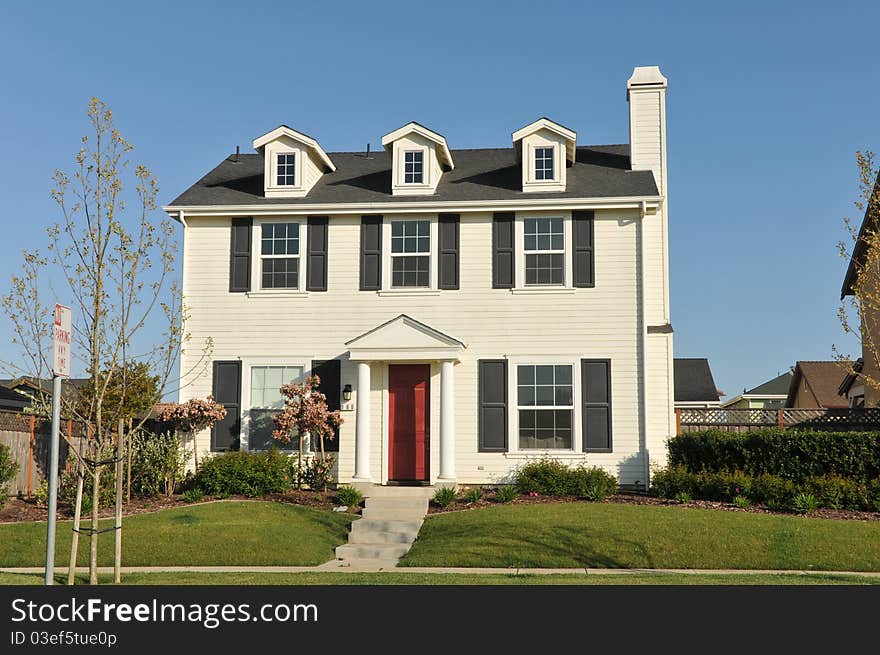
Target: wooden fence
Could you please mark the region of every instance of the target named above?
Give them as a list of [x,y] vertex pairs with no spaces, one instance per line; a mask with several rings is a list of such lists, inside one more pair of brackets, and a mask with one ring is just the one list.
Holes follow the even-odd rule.
[[880,408],[806,409],[731,409],[709,408],[676,408],[676,433],[680,434],[709,429],[717,429],[730,432],[746,432],[757,429],[772,427],[835,431],[880,431]]
[[[8,447],[13,460],[20,466],[17,475],[8,485],[8,494],[14,496],[32,496],[34,492],[48,476],[50,453],[50,435],[51,425],[49,420],[21,413],[0,410],[0,442]],[[79,447],[83,436],[77,425],[70,421],[64,421],[62,427],[65,434],[73,436],[74,443]],[[67,441],[62,437],[60,441],[59,458],[59,472],[64,470],[68,449]]]

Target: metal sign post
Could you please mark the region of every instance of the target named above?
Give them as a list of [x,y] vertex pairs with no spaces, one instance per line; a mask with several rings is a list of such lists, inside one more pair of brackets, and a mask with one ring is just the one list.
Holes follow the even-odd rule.
[[54,334],[52,412],[48,492],[48,508],[45,585],[54,585],[54,564],[57,502],[60,416],[62,377],[70,377],[70,357],[72,313],[70,308],[56,303],[54,311],[53,336]]

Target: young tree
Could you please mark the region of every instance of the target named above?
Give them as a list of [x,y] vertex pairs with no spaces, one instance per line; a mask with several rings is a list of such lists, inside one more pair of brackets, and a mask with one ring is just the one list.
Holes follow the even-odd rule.
[[[101,101],[93,97],[87,106],[91,135],[83,137],[71,174],[57,169],[51,194],[59,209],[60,221],[48,228],[47,256],[34,249],[25,252],[22,274],[13,277],[11,292],[1,301],[21,353],[16,362],[6,366],[13,374],[28,374],[41,381],[51,377],[50,306],[57,300],[73,307],[72,356],[90,378],[87,386],[62,398],[62,414],[85,426],[89,432],[87,453],[79,455],[81,476],[91,476],[90,583],[97,584],[97,556],[100,477],[103,466],[113,462],[113,445],[119,434],[117,419],[134,412],[134,407],[152,406],[169,390],[172,378],[180,350],[187,339],[182,328],[186,313],[178,287],[171,279],[177,248],[174,225],[167,216],[154,221],[158,184],[148,169],[140,164],[131,171],[127,157],[133,148],[114,126],[112,111]],[[35,411],[48,415],[51,389],[38,390]],[[53,283],[63,285],[63,293],[45,302],[43,291]],[[156,381],[144,387],[142,374]],[[75,516],[78,524],[80,493]],[[132,180],[134,193],[125,185]],[[207,340],[204,355],[212,345]],[[62,434],[71,443],[71,435]]]
[[191,440],[193,445],[194,467],[198,471],[198,450],[195,440],[196,435],[203,430],[213,427],[215,423],[224,419],[227,412],[224,406],[216,401],[210,395],[205,399],[191,399],[182,404],[176,403],[169,403],[162,407],[157,415],[157,420],[168,425],[176,432],[186,434]]
[[870,151],[860,151],[855,154],[859,175],[859,196],[854,205],[864,215],[860,227],[848,217],[844,218],[845,227],[850,237],[849,242],[840,242],[838,246],[841,256],[850,262],[838,314],[844,332],[861,339],[863,364],[860,371],[853,367],[852,359],[833,346],[835,359],[841,362],[847,373],[855,375],[865,386],[866,398],[880,398],[880,179],[874,160],[874,153]]
[[318,390],[320,380],[319,376],[308,376],[304,384],[290,383],[281,386],[280,391],[285,400],[283,409],[272,417],[275,428],[272,433],[273,439],[285,444],[289,444],[293,435],[299,437],[299,450],[297,487],[302,488],[302,464],[304,457],[305,434],[319,440],[322,465],[327,459],[324,448],[324,439],[334,439],[335,428],[342,424],[343,420],[338,410],[329,411],[324,394]]

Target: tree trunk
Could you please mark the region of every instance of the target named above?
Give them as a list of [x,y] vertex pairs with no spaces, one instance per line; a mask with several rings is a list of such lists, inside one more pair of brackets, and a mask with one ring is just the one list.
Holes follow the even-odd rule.
[[132,419],[129,419],[128,424],[128,434],[126,438],[127,454],[127,471],[126,482],[127,486],[126,499],[126,503],[130,505],[131,499],[131,475],[132,453],[131,437],[132,429]]
[[99,524],[98,517],[100,497],[100,479],[101,471],[100,466],[95,466],[93,473],[91,520],[90,549],[89,576],[89,583],[92,585],[98,585],[97,561],[98,555],[98,534]]
[[124,420],[120,418],[118,422],[118,427],[116,457],[116,492],[115,525],[114,583],[119,584],[121,580],[122,531],[122,509],[123,487],[123,466],[124,444],[125,437],[124,432]]
[[71,546],[68,570],[68,585],[73,585],[75,582],[75,576],[77,557],[79,534],[84,482],[84,475],[83,464],[77,461],[77,480],[73,526],[71,541]]
[[193,446],[194,466],[194,470],[197,474],[199,465],[198,456],[198,448],[196,440],[196,431],[191,431],[190,433]]

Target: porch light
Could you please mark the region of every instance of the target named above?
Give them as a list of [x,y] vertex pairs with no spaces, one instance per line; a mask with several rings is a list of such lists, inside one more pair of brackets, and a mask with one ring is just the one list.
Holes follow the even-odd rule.
[[342,394],[344,402],[350,402],[352,395],[352,388],[351,384],[346,384],[342,390]]

